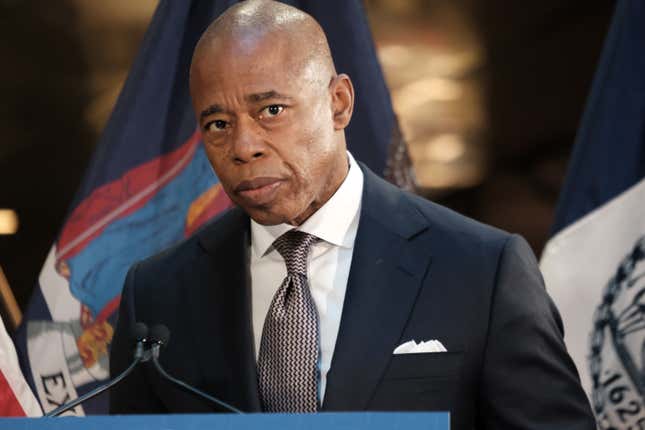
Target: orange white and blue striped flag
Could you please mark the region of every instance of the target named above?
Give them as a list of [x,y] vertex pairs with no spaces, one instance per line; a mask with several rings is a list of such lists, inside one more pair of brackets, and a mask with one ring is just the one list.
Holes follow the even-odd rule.
[[645,429],[645,54],[645,3],[641,0],[620,0],[616,2],[614,15],[581,124],[555,218],[554,233],[543,251],[541,266],[547,288],[562,314],[567,347],[579,370],[582,384],[590,398],[600,429]]

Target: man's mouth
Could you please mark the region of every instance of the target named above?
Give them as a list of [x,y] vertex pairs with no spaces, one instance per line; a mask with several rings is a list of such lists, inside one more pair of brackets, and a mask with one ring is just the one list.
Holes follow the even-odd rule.
[[265,204],[271,201],[274,197],[277,190],[283,182],[283,179],[272,177],[260,177],[250,180],[246,180],[239,183],[234,191],[244,199],[249,201],[257,205]]

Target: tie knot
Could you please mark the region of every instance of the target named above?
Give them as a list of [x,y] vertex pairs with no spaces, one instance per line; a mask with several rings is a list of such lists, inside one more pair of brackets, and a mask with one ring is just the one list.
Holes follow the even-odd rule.
[[306,276],[307,272],[307,258],[311,247],[319,238],[310,234],[295,230],[290,230],[275,240],[273,244],[275,248],[281,255],[285,261],[288,274],[298,273]]

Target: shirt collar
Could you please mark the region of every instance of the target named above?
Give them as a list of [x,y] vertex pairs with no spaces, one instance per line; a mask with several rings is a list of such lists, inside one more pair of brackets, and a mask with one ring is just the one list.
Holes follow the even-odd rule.
[[[352,155],[347,151],[349,162],[349,171],[342,184],[329,200],[302,224],[294,229],[311,234],[333,245],[352,249],[357,232],[363,188],[363,173]],[[251,242],[255,256],[262,256],[266,254],[273,243],[278,237],[295,227],[285,223],[276,225],[266,226],[258,223],[251,219]]]

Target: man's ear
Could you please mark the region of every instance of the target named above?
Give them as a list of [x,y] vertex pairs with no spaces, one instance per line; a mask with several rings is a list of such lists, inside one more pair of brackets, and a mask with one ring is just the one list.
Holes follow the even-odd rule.
[[340,74],[331,79],[329,88],[331,96],[334,126],[335,130],[341,130],[347,127],[351,119],[354,105],[354,89],[351,81],[348,75],[344,74]]

